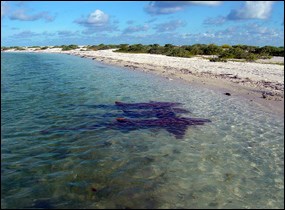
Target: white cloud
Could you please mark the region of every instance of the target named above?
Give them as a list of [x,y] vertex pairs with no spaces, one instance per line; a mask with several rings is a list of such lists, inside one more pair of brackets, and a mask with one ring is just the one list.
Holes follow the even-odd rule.
[[227,18],[231,20],[244,19],[268,19],[271,14],[272,6],[274,2],[272,1],[246,1],[244,6],[241,8],[234,10],[233,9],[227,17]]
[[159,24],[155,24],[157,25],[153,28],[158,32],[162,32],[173,31],[180,27],[183,27],[187,24],[183,21],[179,20],[171,20],[171,21]]
[[124,28],[123,34],[129,34],[143,31],[147,31],[149,28],[150,27],[146,24],[144,25],[130,26],[125,29]]
[[188,0],[189,4],[199,5],[214,6],[220,5],[222,2],[223,1],[189,1]]
[[229,44],[233,45],[242,44],[260,46],[270,45],[277,46],[284,46],[284,30],[270,28],[264,25],[256,23],[252,23],[250,24],[246,24],[235,26],[231,26],[227,28],[221,30],[217,30],[209,31],[198,33],[190,33],[182,34],[181,37],[184,44],[187,40],[194,43],[214,43],[219,45],[224,44]]
[[86,18],[81,18],[74,21],[76,23],[85,27],[86,27],[86,30],[81,33],[86,34],[92,34],[105,31],[109,31],[110,32],[118,30],[117,28],[118,22],[117,20],[111,22],[109,16],[109,15],[98,9],[93,12],[89,14]]
[[48,22],[53,21],[54,19],[54,17],[48,14],[50,13],[46,12],[41,12],[37,14],[31,15],[27,14],[25,10],[24,9],[20,9],[15,11],[8,17],[12,20],[29,21],[33,21],[41,19],[43,19]]
[[97,11],[96,9],[93,13],[92,12],[89,16],[86,21],[86,23],[98,26],[101,26],[107,24],[109,20],[109,16],[102,11],[97,9]]
[[58,33],[57,34],[60,36],[69,37],[73,36],[77,36],[79,33],[79,31],[74,32],[76,31],[63,30],[60,30],[56,32]]
[[108,24],[109,20],[109,15],[105,14],[103,11],[97,9],[93,12],[89,14],[87,18],[83,18],[75,20],[76,23],[84,25],[95,26],[95,27],[98,26],[98,27],[103,26]]
[[222,16],[217,16],[219,17],[212,18],[208,18],[204,20],[203,24],[208,25],[221,25],[225,23],[226,22],[226,18]]
[[255,23],[249,24],[244,27],[245,28],[246,28],[249,33],[250,34],[254,34],[252,33],[260,35],[261,38],[263,36],[268,37],[276,37],[282,34],[282,33],[279,32],[281,31],[271,28],[267,28],[269,27],[264,26]]
[[39,34],[41,33],[36,33],[29,30],[25,30],[25,31],[20,32],[12,35],[11,38],[20,39],[29,39],[33,37],[41,35]]
[[5,16],[7,12],[7,2],[5,1],[1,1],[1,18]]
[[11,20],[30,21],[34,21],[36,20],[43,19],[47,22],[50,22],[54,20],[55,18],[55,16],[50,15],[49,12],[47,12],[45,11],[34,14],[29,14],[29,10],[26,9],[22,6],[24,6],[26,2],[22,2],[20,1],[16,4],[16,8],[15,8],[12,10],[9,6],[7,1],[1,1],[1,18],[5,17],[3,16],[8,16]]
[[152,1],[145,7],[145,11],[148,13],[157,15],[162,14],[169,14],[177,12],[182,10],[187,7],[192,5],[211,6],[215,6],[220,5],[222,1]]

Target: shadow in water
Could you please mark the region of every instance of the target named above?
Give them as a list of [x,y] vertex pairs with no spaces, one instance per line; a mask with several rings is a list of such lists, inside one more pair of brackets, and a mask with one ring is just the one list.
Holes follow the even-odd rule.
[[[198,125],[203,125],[208,122],[212,122],[208,119],[196,118],[191,118],[181,117],[180,114],[187,113],[191,112],[187,110],[182,108],[176,108],[182,103],[168,102],[161,102],[151,101],[147,103],[125,103],[116,101],[114,105],[107,105],[103,104],[95,105],[77,105],[78,106],[83,106],[89,108],[103,109],[107,111],[110,110],[114,110],[121,111],[118,113],[106,113],[101,116],[96,115],[92,114],[75,115],[79,117],[94,118],[111,118],[116,118],[109,122],[105,122],[95,124],[78,126],[74,127],[64,127],[60,128],[43,130],[42,134],[58,131],[72,131],[93,130],[102,128],[119,130],[123,132],[128,132],[133,130],[142,129],[157,128],[164,129],[175,136],[178,139],[182,139],[184,136],[189,126]],[[76,106],[76,105],[68,105],[71,106]]]

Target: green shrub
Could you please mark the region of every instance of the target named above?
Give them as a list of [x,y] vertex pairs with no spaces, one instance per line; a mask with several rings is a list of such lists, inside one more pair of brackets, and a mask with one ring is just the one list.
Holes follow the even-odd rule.
[[258,59],[270,59],[274,56],[271,56],[267,54],[268,55],[260,54],[262,55],[257,55]]
[[40,46],[30,46],[27,48],[40,48]]
[[165,44],[163,47],[158,44],[144,45],[140,44],[128,45],[129,44],[111,45],[106,45],[100,44],[99,46],[95,46],[94,50],[103,49],[120,48],[116,52],[142,53],[161,54],[170,56],[185,57],[190,57],[194,55],[217,55],[221,58],[226,59],[243,59],[251,61],[255,60],[259,58],[271,58],[271,56],[284,56],[284,47],[279,47],[267,46],[261,47],[245,45],[235,45],[231,46],[226,44],[219,46],[212,44],[207,45],[205,44],[199,44],[189,45],[177,46],[170,44]]
[[222,52],[222,48],[216,45],[212,44],[208,45],[204,50],[204,54],[207,55],[217,55],[221,53]]
[[163,47],[168,48],[174,48],[175,46],[171,44],[165,44],[165,46]]
[[235,56],[232,51],[228,50],[224,50],[224,51],[220,53],[219,57],[221,58],[228,59],[234,58]]
[[263,54],[271,56],[280,56],[284,57],[284,47],[279,47],[269,46],[266,46],[259,48],[257,51],[258,54]]
[[145,46],[141,44],[137,44],[129,46],[128,51],[129,52],[146,53],[147,53],[149,49],[149,47],[147,46]]
[[16,46],[15,49],[16,50],[25,50],[25,48]]
[[177,48],[174,48],[170,50],[166,53],[167,56],[182,57],[188,57],[188,58],[192,57],[192,55],[189,51],[182,48],[175,47]]
[[87,48],[87,50],[91,50],[95,51],[99,49],[98,48],[96,45],[88,45]]
[[254,61],[258,59],[258,56],[252,53],[248,53],[245,58],[247,62],[248,61]]
[[76,49],[78,48],[78,45],[69,45],[65,46],[67,45],[62,45],[61,47],[63,51],[66,51]]
[[151,47],[148,52],[148,53],[153,54],[164,54],[165,50],[164,51],[164,47],[155,45],[156,46],[151,46]]
[[107,45],[101,44],[97,46],[96,49],[96,50],[100,50],[113,49],[119,47],[116,45]]
[[147,46],[140,44],[136,44],[127,46],[126,45],[117,50],[116,52],[123,52],[138,53],[147,53],[149,50],[150,48],[151,47]]
[[182,48],[188,51],[190,51],[188,52],[192,55],[202,55],[204,54],[205,46],[200,45],[196,45],[188,46],[190,45],[185,45],[180,48]]
[[118,48],[124,50],[122,51],[127,51],[129,45],[127,44],[120,44],[118,47]]
[[226,49],[232,48],[231,47],[231,46],[227,44],[223,44],[221,47],[221,48]]
[[[245,58],[247,54],[246,51],[245,51],[238,47],[234,47],[236,48],[231,48],[227,51],[223,51],[223,53],[221,53],[221,57],[226,58],[230,58],[243,59]],[[229,56],[227,57],[222,57],[224,56]]]
[[1,47],[1,50],[6,51],[4,50],[9,50],[11,48],[7,47]]

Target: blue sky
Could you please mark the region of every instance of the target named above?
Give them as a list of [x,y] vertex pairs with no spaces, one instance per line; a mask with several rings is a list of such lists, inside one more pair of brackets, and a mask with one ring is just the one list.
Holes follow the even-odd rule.
[[190,45],[198,43],[207,44],[212,43],[220,45],[225,44],[241,44],[263,46],[267,45],[284,46],[284,1],[112,1],[13,1],[1,1],[1,46],[18,46],[77,44],[79,45],[114,44],[126,43],[131,44],[139,43],[146,44],[159,44],[163,45],[169,43],[177,45]]

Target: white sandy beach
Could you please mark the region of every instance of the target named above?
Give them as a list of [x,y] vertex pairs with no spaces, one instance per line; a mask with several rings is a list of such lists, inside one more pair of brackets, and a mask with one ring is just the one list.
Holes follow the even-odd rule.
[[[149,68],[154,71],[160,71],[156,68],[161,68],[168,72],[164,73],[181,73],[189,74],[190,72],[195,75],[208,73],[219,76],[220,75],[232,77],[236,76],[237,77],[243,79],[247,78],[253,81],[263,81],[284,84],[284,66],[282,65],[258,63],[229,61],[227,63],[219,62],[213,62],[201,57],[185,58],[175,57],[171,57],[163,55],[147,54],[138,54],[124,53],[112,52],[115,50],[84,51],[75,50],[65,51],[61,51],[58,47],[53,49],[41,50],[34,51],[33,49],[25,50],[27,52],[38,52],[63,53],[84,56],[97,59],[98,60],[103,60],[108,63],[123,62],[121,63],[134,65],[135,68]],[[284,64],[284,58],[276,57],[271,59],[273,61],[282,63],[282,58]],[[266,63],[266,60],[262,61]]]
[[193,74],[210,73],[215,75],[226,74],[230,74],[244,79],[247,78],[254,81],[260,81],[264,80],[266,81],[280,83],[284,84],[284,67],[281,65],[271,64],[267,64],[244,62],[238,62],[228,61],[227,63],[217,62],[210,62],[209,60],[201,58],[202,57],[187,58],[171,57],[163,55],[145,54],[134,54],[113,52],[113,50],[102,50],[98,51],[83,52],[81,51],[76,53],[82,56],[82,55],[99,59],[116,60],[129,63],[134,65],[138,65],[138,67],[144,67],[141,65],[145,65],[145,67],[161,67],[170,72],[173,70],[175,71],[179,70],[186,73],[191,73],[186,70],[193,72]]
[[[133,70],[140,70],[157,74],[166,77],[170,79],[175,78],[182,79],[193,83],[197,83],[215,86],[224,91],[229,91],[233,94],[240,95],[253,95],[248,99],[252,100],[265,101],[271,100],[270,104],[276,103],[276,101],[283,102],[278,105],[280,109],[284,110],[281,106],[283,107],[284,99],[284,58],[274,57],[270,60],[262,60],[258,62],[245,62],[229,61],[225,63],[223,62],[211,62],[204,57],[198,56],[191,58],[170,57],[165,55],[145,54],[136,54],[112,52],[115,50],[83,51],[79,49],[67,51],[63,51],[59,48],[48,49],[44,50],[36,50],[31,48],[20,52],[64,53],[93,59],[105,63],[129,68]],[[276,62],[280,64],[271,64]],[[269,102],[261,102],[265,104]]]

